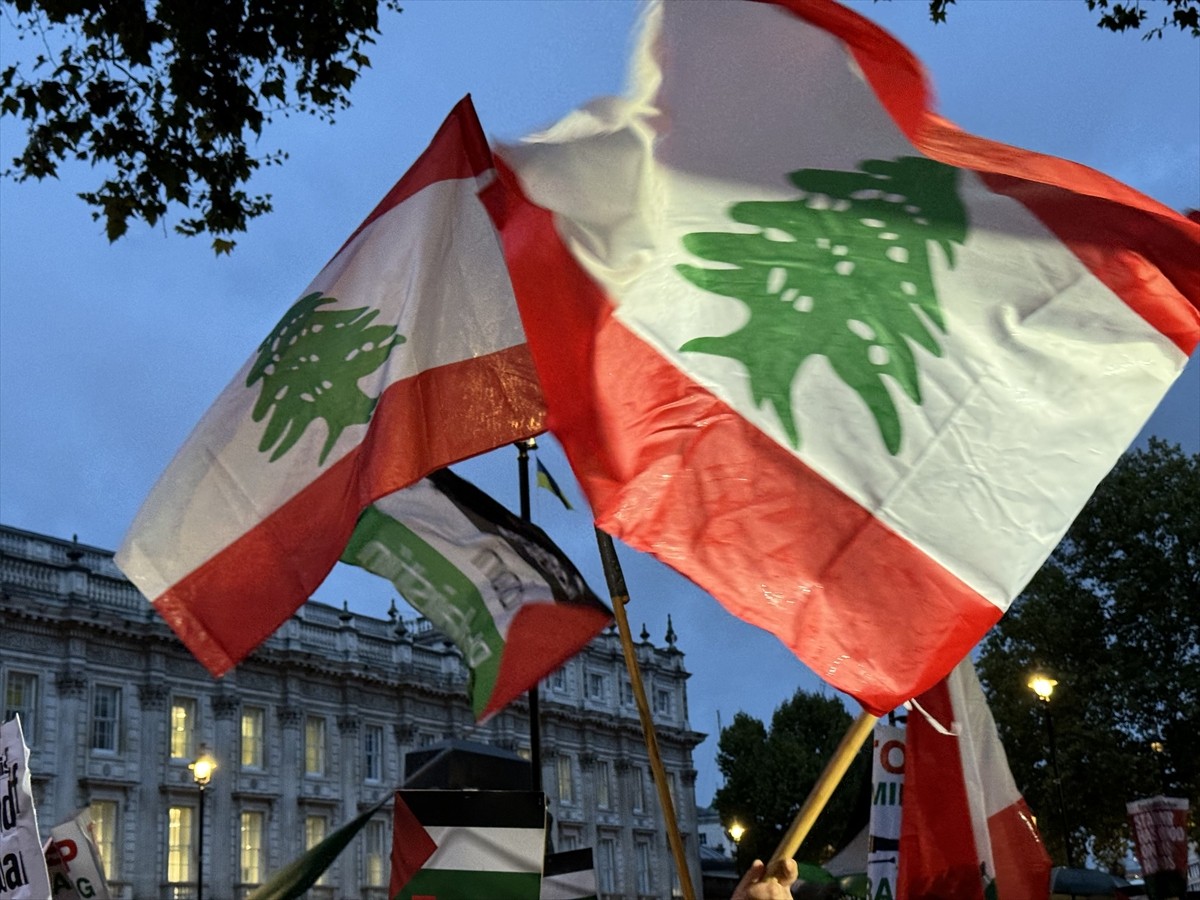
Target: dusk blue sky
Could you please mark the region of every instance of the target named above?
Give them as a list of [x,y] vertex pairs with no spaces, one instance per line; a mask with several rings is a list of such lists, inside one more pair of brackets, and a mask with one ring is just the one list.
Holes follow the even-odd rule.
[[[509,141],[537,129],[596,96],[620,92],[637,5],[623,0],[424,2],[386,15],[370,69],[352,93],[353,106],[329,126],[302,115],[276,122],[261,139],[262,150],[287,149],[289,162],[263,171],[251,188],[274,195],[275,212],[252,223],[231,257],[215,258],[206,242],[140,226],[113,246],[75,193],[95,187],[104,175],[81,164],[64,166],[59,181],[0,185],[0,522],[115,550],[154,481],[206,408],[330,256],[421,151],[453,104],[469,91],[488,135]],[[1200,41],[1177,33],[1151,42],[1098,30],[1083,0],[1035,3],[992,0],[951,7],[947,25],[931,25],[924,1],[851,4],[898,35],[928,66],[942,113],[968,131],[1093,165],[1177,209],[1200,206]],[[719,781],[714,762],[718,716],[727,724],[738,709],[765,718],[798,687],[820,691],[821,683],[772,637],[734,619],[706,594],[647,557],[623,550],[634,631],[644,624],[661,643],[669,613],[693,676],[688,686],[691,726],[711,735],[696,751],[698,801],[707,803]],[[534,491],[534,518],[571,554],[599,593],[604,586],[589,517],[558,445],[542,437],[539,453],[578,507],[568,513],[545,491]],[[1200,365],[1194,358],[1142,435],[1156,434],[1200,453]],[[316,597],[382,616],[395,592],[383,581],[339,567]],[[517,506],[516,451],[506,448],[457,468],[512,509]],[[24,146],[18,124],[6,118],[0,124],[0,155],[5,163]],[[23,49],[8,22],[0,22],[4,65]]]

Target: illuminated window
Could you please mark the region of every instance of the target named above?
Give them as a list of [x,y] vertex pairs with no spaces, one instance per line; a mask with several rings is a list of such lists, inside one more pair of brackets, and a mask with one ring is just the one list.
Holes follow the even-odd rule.
[[305,775],[325,775],[325,752],[326,748],[325,741],[326,727],[325,719],[311,716],[306,719],[305,726]]
[[196,703],[194,699],[178,697],[173,700],[170,713],[170,751],[172,759],[192,759],[194,755],[194,734],[196,710]]
[[372,820],[367,823],[364,834],[365,848],[365,861],[364,883],[368,886],[385,886],[389,871],[389,857],[390,849],[387,844],[386,837],[386,823],[381,820]]
[[[321,842],[326,837],[327,823],[323,816],[311,815],[305,817],[305,849],[311,849]],[[319,885],[328,884],[326,871],[315,883]]]
[[240,818],[240,883],[251,885],[260,884],[263,879],[263,849],[264,813],[260,811],[242,811]]
[[244,707],[241,716],[241,763],[244,768],[264,769],[264,728],[265,716],[263,708],[253,707]]
[[117,837],[117,823],[118,805],[116,801],[106,800],[96,800],[91,803],[89,808],[92,824],[92,831],[106,879],[111,881],[119,877],[116,853]]
[[565,804],[573,804],[575,800],[575,787],[573,773],[573,759],[569,756],[563,754],[556,757],[556,765],[559,801]]
[[185,883],[191,881],[193,858],[193,808],[172,806],[168,809],[167,858],[167,881],[171,883]]

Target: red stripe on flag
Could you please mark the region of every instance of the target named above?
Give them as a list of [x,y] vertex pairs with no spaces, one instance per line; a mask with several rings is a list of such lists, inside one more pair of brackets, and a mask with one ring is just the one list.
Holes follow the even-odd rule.
[[1145,320],[1173,342],[1187,356],[1200,344],[1200,224],[1113,178],[1081,164],[1005,144],[962,131],[930,109],[931,91],[923,66],[909,50],[878,25],[829,0],[764,0],[787,10],[844,41],[881,104],[915,148],[934,160],[979,172],[987,188],[1017,200],[1036,216],[1094,275]]
[[518,696],[536,686],[539,680],[557,669],[580,650],[613,620],[608,613],[590,606],[577,606],[563,603],[541,602],[528,604],[519,609],[511,622],[506,636],[503,654],[493,691],[478,719],[483,720],[503,708]]
[[1048,858],[1042,858],[1037,865],[1031,858],[1030,847],[1041,847],[1041,840],[1031,811],[1023,798],[988,818],[988,828],[996,871],[996,881],[1001,898],[1043,897],[1049,894],[1051,868]]
[[[394,796],[393,831],[393,844],[390,857],[391,865],[388,897],[395,897],[421,868],[437,849],[437,845],[404,801],[398,790]],[[420,895],[414,895],[413,900],[420,900]],[[437,900],[431,896],[426,900]]]
[[544,431],[541,393],[526,344],[488,355],[428,370],[390,385],[381,397],[364,441],[272,514],[153,601],[155,607],[201,664],[218,677],[241,660],[280,626],[326,577],[349,539],[362,507],[419,479],[432,470]]
[[[942,734],[930,727],[912,728],[912,718],[921,715],[921,711],[913,709],[906,738],[904,797],[896,896],[910,898],[955,898],[959,900],[984,900],[979,856],[974,838],[958,737]],[[919,697],[922,708],[947,729],[955,719],[947,683],[943,681]]]
[[491,152],[478,121],[469,94],[454,107],[428,146],[439,148],[436,153],[424,152],[343,244],[338,253],[371,223],[405,200],[439,181],[477,177],[492,167]]
[[872,515],[680,371],[614,319],[609,299],[578,265],[555,231],[552,214],[531,204],[502,160],[496,159],[501,180],[482,195],[500,230],[522,317],[550,410],[548,424],[564,447],[600,527],[685,574],[741,618],[775,634],[824,680],[859,699],[871,711],[880,715],[941,680],[1000,615],[999,609],[878,521]]

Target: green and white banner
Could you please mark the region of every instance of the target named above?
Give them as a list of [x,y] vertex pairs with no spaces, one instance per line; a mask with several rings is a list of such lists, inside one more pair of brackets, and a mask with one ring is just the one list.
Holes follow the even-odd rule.
[[611,613],[592,592],[574,565],[542,530],[518,518],[487,494],[445,468],[410,487],[384,497],[363,512],[341,560],[391,580],[404,599],[457,644],[471,670],[471,699],[476,718],[486,718],[526,691],[576,653],[611,621]]

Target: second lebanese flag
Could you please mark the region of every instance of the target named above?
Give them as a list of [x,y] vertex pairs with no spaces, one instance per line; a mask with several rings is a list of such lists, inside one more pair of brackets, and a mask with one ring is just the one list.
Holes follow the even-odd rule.
[[427,149],[295,302],[202,419],[146,499],[115,559],[208,671],[218,676],[244,657],[302,604],[337,562],[363,507],[438,468],[542,431],[543,406],[495,233],[476,191],[493,176],[490,152],[468,97],[451,112]]
[[919,707],[909,713],[906,737],[905,778],[896,896],[917,900],[1018,900],[1048,896],[1052,868],[1031,813],[1014,782],[992,716],[970,660],[966,659],[944,680],[916,700]]
[[918,60],[876,25],[828,0],[651,4],[635,60],[631,95],[594,104],[498,156],[513,170],[484,196],[501,232],[521,314],[556,433],[602,529],[685,573],[737,615],[774,633],[821,677],[881,714],[935,684],[967,653],[1038,569],[1097,484],[1137,433],[1200,340],[1200,226],[1096,171],[966,134],[934,114]]

